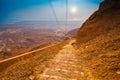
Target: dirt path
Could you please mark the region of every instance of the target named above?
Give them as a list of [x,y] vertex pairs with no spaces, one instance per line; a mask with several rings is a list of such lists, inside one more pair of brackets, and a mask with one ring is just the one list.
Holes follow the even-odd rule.
[[83,79],[85,76],[84,74],[81,70],[80,72],[80,67],[77,63],[79,62],[77,58],[76,57],[75,53],[76,51],[71,44],[74,42],[75,42],[75,40],[71,40],[66,46],[65,45],[61,51],[60,49],[60,51],[56,56],[51,62],[50,66],[44,70],[43,74],[40,74],[39,76],[39,80],[85,80]]

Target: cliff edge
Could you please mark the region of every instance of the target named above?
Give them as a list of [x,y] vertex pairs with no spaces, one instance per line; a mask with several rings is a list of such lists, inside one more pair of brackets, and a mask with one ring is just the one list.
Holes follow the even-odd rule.
[[107,33],[108,32],[114,28],[119,27],[120,27],[120,14],[119,16],[120,12],[120,0],[104,0],[100,5],[99,9],[88,18],[88,19],[82,26],[78,31],[77,36],[77,43],[80,44],[88,41],[92,39],[101,34]]

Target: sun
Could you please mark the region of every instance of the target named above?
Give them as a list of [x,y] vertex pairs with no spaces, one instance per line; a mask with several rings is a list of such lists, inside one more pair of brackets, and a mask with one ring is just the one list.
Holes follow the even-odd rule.
[[73,6],[72,8],[71,6],[71,11],[72,13],[76,13],[77,11],[77,7]]

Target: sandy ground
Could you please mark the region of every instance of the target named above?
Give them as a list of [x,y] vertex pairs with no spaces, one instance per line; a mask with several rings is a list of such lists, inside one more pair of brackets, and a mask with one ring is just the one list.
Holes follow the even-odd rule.
[[71,40],[69,43],[69,44],[66,45],[62,48],[64,49],[61,49],[54,59],[51,61],[50,66],[43,71],[43,72],[44,73],[39,75],[39,80],[84,80],[85,75],[84,74],[83,72],[79,70],[80,68],[80,66],[76,64],[80,62],[79,61],[76,56],[75,54],[76,50],[73,48],[72,43],[76,41],[75,40]]

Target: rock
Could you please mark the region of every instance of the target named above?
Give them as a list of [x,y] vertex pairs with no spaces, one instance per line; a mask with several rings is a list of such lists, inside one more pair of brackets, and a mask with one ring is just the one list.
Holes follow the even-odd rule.
[[30,76],[29,77],[30,80],[34,80],[35,78],[36,77],[32,75]]
[[120,12],[120,0],[106,0],[104,1],[100,4],[100,5],[99,9],[88,18],[87,20],[78,31],[77,36],[77,42],[78,44],[82,44],[89,41],[90,40],[102,34],[104,34],[115,28],[120,28],[120,14],[119,16]]
[[120,75],[120,71],[115,72]]
[[87,48],[88,48],[88,46],[84,47]]
[[105,10],[111,8],[120,8],[120,0],[103,0],[105,1],[101,3],[99,9],[100,10]]

